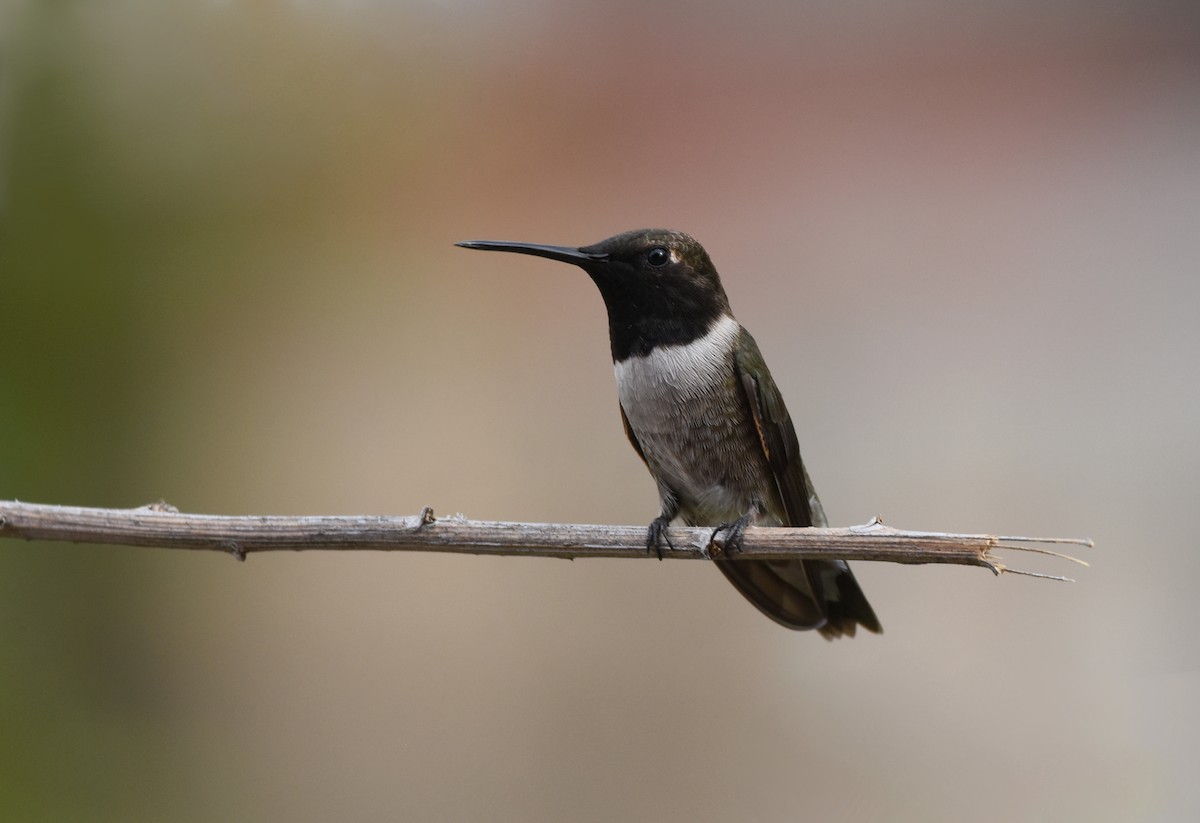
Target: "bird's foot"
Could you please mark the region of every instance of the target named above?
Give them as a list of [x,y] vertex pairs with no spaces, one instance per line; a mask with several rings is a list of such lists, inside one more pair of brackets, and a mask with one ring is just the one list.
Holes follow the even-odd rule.
[[752,521],[752,513],[749,513],[736,520],[723,523],[717,526],[713,531],[710,537],[709,544],[711,550],[718,535],[724,532],[723,549],[727,556],[741,551],[745,531]]
[[668,537],[668,530],[670,519],[664,515],[660,515],[653,520],[648,528],[646,545],[648,553],[655,552],[659,560],[663,560],[663,543],[673,551],[675,547]]

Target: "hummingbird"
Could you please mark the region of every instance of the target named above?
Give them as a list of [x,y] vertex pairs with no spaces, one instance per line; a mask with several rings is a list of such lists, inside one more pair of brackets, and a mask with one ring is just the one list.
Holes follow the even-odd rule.
[[825,514],[803,463],[793,422],[753,337],[735,319],[717,271],[703,246],[688,234],[662,229],[640,229],[625,232],[588,246],[575,247],[499,241],[464,241],[455,245],[471,249],[520,253],[572,264],[586,271],[604,299],[621,416],[626,436],[651,473],[659,494],[660,512],[647,529],[647,549],[662,555],[664,544],[670,548],[669,525],[678,519],[692,526],[714,527],[713,537],[724,531],[724,552],[712,559],[736,589],[768,617],[789,629],[816,630],[827,639],[854,635],[858,626],[877,633],[883,629],[845,560],[753,560],[735,558],[748,526],[826,526]]

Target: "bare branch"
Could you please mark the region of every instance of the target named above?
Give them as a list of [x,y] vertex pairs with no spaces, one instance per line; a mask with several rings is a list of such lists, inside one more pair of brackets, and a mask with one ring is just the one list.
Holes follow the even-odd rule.
[[[428,507],[415,516],[223,516],[182,513],[162,502],[134,509],[102,509],[0,501],[0,538],[224,551],[243,559],[248,553],[281,550],[397,550],[570,558],[608,557],[647,558],[645,527],[472,521],[460,516],[436,518]],[[877,518],[862,526],[846,528],[752,528],[746,530],[740,559],[814,558],[885,561],[910,564],[947,563],[987,567],[997,574],[1010,570],[993,553],[996,548],[1024,549],[1012,543],[1070,543],[1091,547],[1091,540],[916,532],[885,527]],[[669,558],[706,558],[724,551],[720,538],[712,540],[712,529],[674,526],[670,529],[675,548],[664,553]]]

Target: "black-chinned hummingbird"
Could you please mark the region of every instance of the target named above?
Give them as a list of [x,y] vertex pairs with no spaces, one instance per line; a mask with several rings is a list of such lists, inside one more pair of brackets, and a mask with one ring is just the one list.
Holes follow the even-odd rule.
[[796,630],[817,629],[826,639],[854,635],[858,625],[877,633],[882,627],[845,561],[816,560],[743,560],[734,558],[747,526],[826,526],[824,513],[800,456],[797,437],[781,395],[752,337],[734,318],[719,276],[703,246],[685,233],[641,228],[580,248],[497,241],[468,241],[456,244],[466,248],[523,253],[574,264],[586,272],[599,289],[606,305],[621,414],[626,434],[657,484],[662,509],[648,529],[647,547],[660,553],[669,540],[669,524],[678,518],[693,526],[710,526],[725,533],[725,553],[713,560],[740,592],[775,622]]

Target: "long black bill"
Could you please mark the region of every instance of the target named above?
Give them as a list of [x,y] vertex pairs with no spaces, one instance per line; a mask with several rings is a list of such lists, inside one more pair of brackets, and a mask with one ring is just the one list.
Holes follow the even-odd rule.
[[512,252],[526,254],[579,265],[603,260],[608,256],[604,254],[591,254],[584,252],[577,248],[569,247],[501,241],[465,241],[454,244],[460,247],[472,249]]

